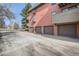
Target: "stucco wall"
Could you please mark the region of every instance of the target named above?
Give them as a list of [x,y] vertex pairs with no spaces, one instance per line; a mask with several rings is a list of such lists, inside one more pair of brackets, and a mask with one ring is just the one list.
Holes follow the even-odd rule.
[[[74,8],[76,9],[69,10],[65,12],[62,12],[52,16],[54,19],[53,18],[53,23],[59,23],[57,24],[62,23],[74,22],[78,22],[79,20],[79,8]],[[61,20],[62,20],[62,21],[61,22]]]

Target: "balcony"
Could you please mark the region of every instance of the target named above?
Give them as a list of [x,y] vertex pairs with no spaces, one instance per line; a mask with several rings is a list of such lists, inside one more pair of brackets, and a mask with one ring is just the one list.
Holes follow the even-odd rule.
[[63,23],[74,22],[78,22],[79,20],[79,8],[75,8],[75,9],[64,11],[66,12],[57,13],[59,14],[52,15],[52,22],[55,23],[60,24],[58,23]]

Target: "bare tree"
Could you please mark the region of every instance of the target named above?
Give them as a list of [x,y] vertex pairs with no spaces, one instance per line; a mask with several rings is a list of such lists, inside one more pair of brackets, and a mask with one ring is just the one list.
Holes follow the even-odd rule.
[[[5,20],[3,19],[7,19],[6,18],[10,20],[10,23],[12,19],[15,19],[14,13],[10,10],[11,9],[7,7],[7,3],[6,5],[4,4],[0,4],[0,21],[4,20],[3,21]],[[0,35],[1,37],[1,33]]]

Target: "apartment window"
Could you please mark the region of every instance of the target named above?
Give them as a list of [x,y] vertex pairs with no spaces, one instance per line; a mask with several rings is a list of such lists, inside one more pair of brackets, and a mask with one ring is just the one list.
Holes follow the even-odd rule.
[[68,10],[69,9],[64,9],[63,12],[67,12]]
[[52,5],[55,5],[57,3],[52,3]]
[[52,12],[52,15],[56,15],[57,13],[56,12]]
[[33,15],[37,14],[35,13],[34,11]]

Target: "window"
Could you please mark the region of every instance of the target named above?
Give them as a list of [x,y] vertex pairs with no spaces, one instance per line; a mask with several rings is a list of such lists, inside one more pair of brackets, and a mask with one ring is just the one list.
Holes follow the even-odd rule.
[[69,11],[68,10],[68,9],[64,9],[63,12]]
[[57,3],[52,3],[52,5],[55,5]]
[[58,14],[56,12],[52,12],[52,15]]
[[33,15],[37,14],[35,13],[34,11]]

